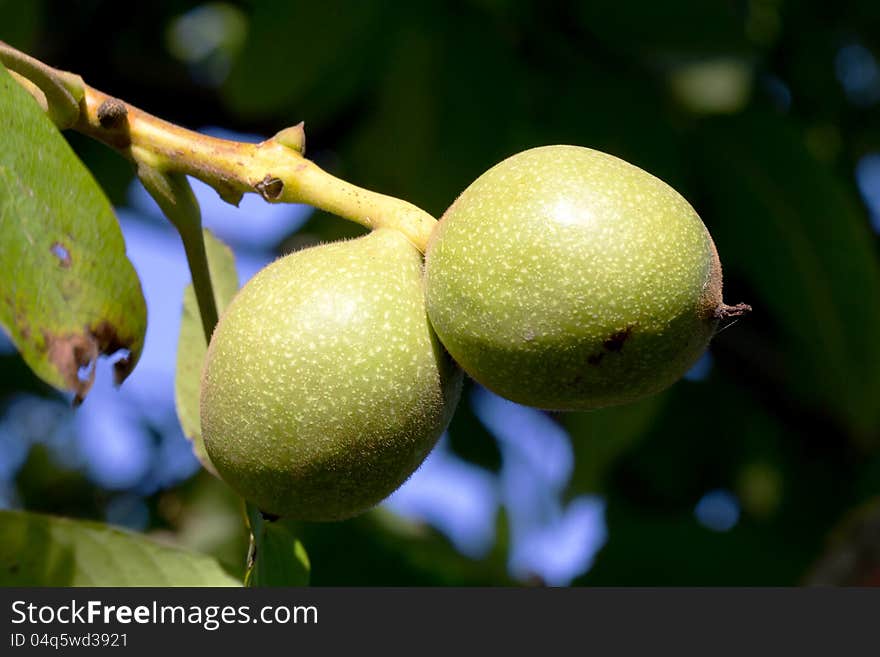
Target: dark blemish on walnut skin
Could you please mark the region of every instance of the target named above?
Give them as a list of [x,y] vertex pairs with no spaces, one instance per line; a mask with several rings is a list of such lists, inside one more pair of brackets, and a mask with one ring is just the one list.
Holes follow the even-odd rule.
[[50,248],[51,253],[56,257],[61,267],[66,269],[70,267],[71,263],[71,258],[69,250],[60,242],[54,242]]
[[603,343],[603,347],[606,351],[617,353],[621,351],[625,343],[631,335],[633,327],[630,325],[623,330],[615,333],[608,337]]
[[624,345],[629,338],[633,329],[633,325],[629,325],[623,330],[616,332],[604,340],[602,344],[604,351],[591,354],[587,358],[587,363],[593,366],[600,366],[606,353],[620,353]]

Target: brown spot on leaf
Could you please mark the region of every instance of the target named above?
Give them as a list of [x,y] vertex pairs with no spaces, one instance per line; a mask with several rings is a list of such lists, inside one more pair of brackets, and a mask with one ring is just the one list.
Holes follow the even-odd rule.
[[[80,405],[94,382],[95,370],[95,364],[99,352],[97,342],[90,333],[59,336],[46,332],[44,334],[48,358],[64,378],[66,386],[75,393],[74,405]],[[85,377],[80,375],[80,369],[88,366],[89,370]]]
[[11,309],[14,315],[14,322],[19,336],[22,340],[27,341],[30,339],[31,333],[30,322],[29,324],[27,313],[17,309],[15,301],[10,297],[8,296],[4,298],[5,304]]
[[599,353],[595,353],[588,356],[587,361],[590,365],[597,366],[601,363],[604,357],[605,353],[600,351]]
[[623,330],[617,332],[608,337],[603,343],[603,348],[609,352],[620,352],[631,334],[633,328],[631,324]]
[[[94,382],[97,359],[99,355],[112,355],[120,351],[128,351],[130,345],[121,340],[115,328],[108,321],[102,321],[93,328],[87,328],[81,333],[73,333],[58,337],[44,330],[44,336],[48,359],[56,368],[64,379],[66,386],[74,392],[74,406],[81,404]],[[135,364],[130,353],[126,353],[114,363],[114,381],[118,385],[129,375]]]
[[98,342],[99,352],[109,356],[122,351],[126,353],[114,363],[114,381],[118,386],[126,379],[131,372],[135,363],[129,350],[131,345],[126,343],[121,340],[115,328],[108,321],[103,321],[92,330],[92,334]]
[[66,269],[70,267],[71,263],[71,256],[69,251],[65,245],[57,241],[52,244],[50,248],[51,253],[56,257],[61,267]]

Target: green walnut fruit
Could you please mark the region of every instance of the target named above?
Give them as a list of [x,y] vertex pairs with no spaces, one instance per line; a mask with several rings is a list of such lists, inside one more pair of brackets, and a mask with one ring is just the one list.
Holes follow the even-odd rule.
[[467,373],[491,390],[513,401],[546,409],[586,409],[629,402],[669,386],[689,368],[705,349],[721,316],[743,310],[723,305],[721,267],[711,236],[692,207],[667,184],[623,160],[588,148],[560,145],[532,149],[508,158],[485,173],[461,194],[434,229],[426,251],[426,291],[429,317],[442,343]]
[[375,505],[401,485],[426,457],[450,419],[460,391],[461,373],[438,342],[425,312],[422,255],[397,230],[381,229],[359,239],[322,245],[291,254],[266,267],[241,289],[222,316],[210,343],[202,374],[201,425],[206,449],[219,474],[233,489],[267,513],[304,520],[325,521],[349,518]]

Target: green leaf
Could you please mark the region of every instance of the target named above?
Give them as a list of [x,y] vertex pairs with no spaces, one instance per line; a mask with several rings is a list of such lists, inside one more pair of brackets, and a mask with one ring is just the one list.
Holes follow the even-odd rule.
[[[184,291],[182,316],[178,344],[175,384],[175,398],[178,417],[185,435],[192,441],[194,453],[206,469],[216,475],[207,453],[201,436],[199,411],[200,383],[202,365],[207,349],[199,311],[193,286],[189,285]],[[239,284],[233,252],[207,230],[204,230],[206,253],[218,312],[222,313],[237,291]]]
[[755,306],[754,321],[771,320],[778,334],[767,355],[744,351],[743,357],[752,359],[749,365],[795,393],[805,405],[826,409],[854,436],[867,440],[880,430],[880,303],[880,269],[866,215],[830,169],[810,155],[801,132],[785,117],[755,112],[738,117],[706,123],[692,141],[700,146],[700,170],[708,196],[708,210],[702,211],[716,242],[725,272],[732,280],[745,280],[757,298],[743,299]]
[[772,533],[750,523],[742,523],[729,532],[716,532],[702,526],[696,520],[691,509],[680,511],[649,511],[616,497],[609,499],[606,514],[610,539],[597,558],[595,565],[589,572],[575,581],[575,585],[600,586],[791,586],[797,584],[805,565],[810,559],[810,545],[795,542],[783,532]]
[[0,65],[0,234],[0,321],[32,370],[50,385],[75,392],[76,401],[82,401],[93,383],[95,362],[100,354],[110,355],[125,349],[128,353],[114,363],[116,382],[121,383],[136,365],[142,349],[146,324],[146,307],[137,274],[126,255],[122,233],[110,205],[99,186],[31,96]]
[[582,28],[606,47],[625,56],[642,55],[655,66],[677,56],[749,51],[752,46],[746,35],[745,22],[738,14],[738,7],[732,3],[716,2],[694,2],[690,0],[668,0],[661,2],[618,3],[611,0],[594,0],[590,2],[577,3],[575,13]]
[[339,523],[301,523],[297,531],[316,558],[316,567],[311,576],[312,586],[509,586],[515,583],[507,571],[509,527],[504,510],[497,514],[495,533],[497,539],[490,553],[477,559],[462,555],[444,535],[423,522],[412,522],[395,515],[382,505],[375,510],[348,521]]
[[246,585],[253,587],[308,586],[310,577],[310,563],[305,549],[287,524],[280,520],[266,520],[256,508],[249,507],[249,516],[255,542],[255,551],[252,556],[253,562],[245,578]]
[[38,47],[40,33],[44,26],[46,10],[43,0],[36,0],[32,2],[22,3],[15,0],[0,0],[0,16],[10,17],[14,16],[14,20],[5,20],[0,23],[0,39],[19,49],[31,51]]
[[[664,394],[667,398],[636,446],[620,456],[605,480],[606,518],[609,540],[597,558],[594,568],[575,583],[590,585],[796,585],[824,545],[828,529],[853,502],[858,484],[852,446],[822,426],[814,429],[795,415],[767,402],[762,394],[743,386],[720,367],[714,367],[708,380],[697,382],[681,381]],[[705,493],[721,489],[736,495],[738,511],[734,528],[718,532],[700,524],[694,510]]]
[[114,528],[100,523],[74,520],[18,511],[0,511],[0,586],[240,586],[239,582],[226,574],[215,560],[207,556],[158,543],[142,535]]
[[469,379],[465,379],[461,395],[462,402],[458,405],[447,430],[450,448],[459,457],[492,472],[499,472],[502,465],[502,456],[497,441],[475,414],[471,403],[473,390],[476,384]]
[[[336,0],[313,3],[254,3],[249,21],[248,38],[225,84],[224,95],[227,104],[241,116],[284,115],[283,109],[294,108],[304,116],[326,121],[383,70],[377,64],[387,49],[386,34],[395,18],[385,2],[353,3]],[[333,25],[332,41],[312,26]]]
[[604,490],[603,481],[607,471],[621,455],[631,448],[650,430],[652,423],[667,405],[671,392],[667,391],[627,405],[597,409],[592,411],[564,414],[559,418],[571,436],[574,453],[574,470],[568,492],[571,496]]
[[[507,27],[487,20],[484,12],[463,6],[460,13],[416,9],[397,11],[393,19],[399,23],[397,31],[387,31],[385,46],[389,52],[387,63],[382,63],[382,77],[372,85],[369,101],[361,104],[361,125],[339,155],[349,165],[351,177],[363,185],[407,199],[439,217],[462,190],[481,173],[525,145],[515,134],[522,125],[531,125],[520,117],[530,102],[540,104],[542,100],[529,94],[515,73],[516,48],[511,47]],[[577,122],[583,121],[584,108],[581,104]],[[401,139],[401,127],[405,126],[406,139]],[[552,102],[558,102],[558,91]]]
[[849,510],[833,529],[827,541],[827,546],[822,557],[811,567],[805,582],[811,586],[877,586],[880,582],[880,559],[877,555],[877,538],[880,531],[880,496],[875,496],[857,507]]

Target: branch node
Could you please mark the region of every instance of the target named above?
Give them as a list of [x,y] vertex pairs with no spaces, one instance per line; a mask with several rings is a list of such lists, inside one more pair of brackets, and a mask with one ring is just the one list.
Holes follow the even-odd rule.
[[265,200],[270,202],[278,199],[283,191],[284,185],[282,180],[272,175],[267,173],[263,179],[254,186],[256,190]]
[[127,121],[128,111],[126,104],[115,98],[108,98],[99,105],[97,112],[97,119],[101,126],[106,129],[113,129],[121,127]]
[[292,149],[302,155],[305,155],[305,145],[306,139],[304,129],[304,122],[301,122],[294,126],[286,128],[278,132],[273,138],[273,140],[288,148]]

